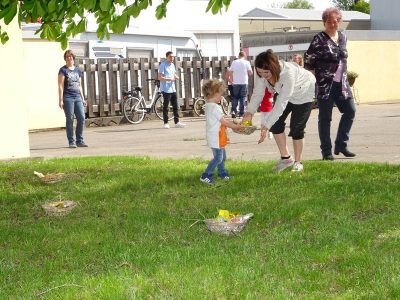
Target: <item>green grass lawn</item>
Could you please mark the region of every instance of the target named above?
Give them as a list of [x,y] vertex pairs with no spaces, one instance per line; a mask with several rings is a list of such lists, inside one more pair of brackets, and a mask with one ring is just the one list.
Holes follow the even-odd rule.
[[[294,174],[288,171],[277,174],[270,172],[274,162],[250,162],[228,161],[227,167],[233,177],[230,182],[218,182],[217,186],[208,186],[199,182],[199,177],[208,162],[199,160],[180,161],[125,157],[103,157],[0,163],[0,299],[23,299],[39,297],[50,299],[297,299],[377,299],[400,298],[400,165],[319,162],[305,162],[305,174]],[[254,216],[239,236],[221,236],[208,232],[203,222],[190,226],[197,220],[216,216],[218,209],[227,209],[244,213],[253,212]],[[78,205],[69,215],[59,218],[46,216],[40,205],[49,200],[60,199],[77,201]],[[69,177],[57,184],[43,184],[32,172],[36,170],[43,173],[63,172]]]

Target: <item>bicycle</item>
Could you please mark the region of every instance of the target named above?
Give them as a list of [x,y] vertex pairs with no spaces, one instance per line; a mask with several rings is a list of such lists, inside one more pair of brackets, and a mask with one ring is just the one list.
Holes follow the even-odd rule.
[[[128,122],[133,124],[137,124],[143,121],[145,114],[150,114],[148,113],[154,112],[159,119],[163,120],[163,98],[162,94],[160,90],[160,81],[156,79],[147,79],[147,81],[154,81],[155,85],[154,90],[149,104],[142,94],[142,87],[134,87],[134,93],[131,91],[123,91],[123,113]],[[169,107],[168,114],[168,120],[173,119],[173,112],[171,107]]]
[[[194,103],[194,111],[197,116],[201,117],[205,116],[205,106],[206,102],[204,98],[197,98]],[[225,115],[229,115],[229,113],[231,105],[230,101],[229,101],[223,96],[221,96],[221,100],[220,104]]]

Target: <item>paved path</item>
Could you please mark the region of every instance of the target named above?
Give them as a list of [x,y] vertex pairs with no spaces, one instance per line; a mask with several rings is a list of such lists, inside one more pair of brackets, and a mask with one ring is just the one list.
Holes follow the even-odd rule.
[[[182,129],[175,128],[163,129],[161,120],[146,120],[138,125],[126,125],[107,127],[98,127],[86,128],[84,132],[86,143],[91,147],[85,148],[70,149],[66,147],[67,143],[65,130],[59,130],[30,133],[30,139],[31,157],[42,157],[46,159],[58,157],[73,157],[123,155],[148,156],[158,158],[190,159],[197,158],[210,159],[211,153],[205,142],[205,121],[201,118],[187,118],[180,120],[188,125]],[[348,159],[342,156],[337,156],[337,161],[377,162],[400,163],[400,101],[392,103],[378,104],[362,104],[357,106],[356,118],[351,132],[349,149],[357,154],[356,158]],[[231,143],[227,148],[228,158],[238,160],[276,160],[278,156],[277,146],[273,140],[267,140],[258,146],[259,130],[252,135],[246,136],[230,133]],[[302,161],[321,159],[317,127],[318,110],[313,110],[306,131],[306,142]],[[340,115],[334,107],[332,134],[334,140]],[[257,125],[259,120],[257,115],[254,120]],[[291,141],[289,141],[290,149],[292,151]]]

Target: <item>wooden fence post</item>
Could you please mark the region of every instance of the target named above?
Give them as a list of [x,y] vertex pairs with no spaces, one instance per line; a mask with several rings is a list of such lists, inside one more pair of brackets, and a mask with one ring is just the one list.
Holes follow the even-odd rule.
[[183,88],[182,81],[182,76],[181,72],[182,68],[182,63],[180,59],[180,57],[176,57],[175,60],[176,75],[178,76],[178,80],[175,81],[176,90],[177,94],[178,101],[182,98],[183,92],[182,93]]
[[106,69],[107,65],[105,60],[103,59],[98,59],[97,64],[98,62],[98,68],[97,73],[98,81],[97,79],[98,84],[99,98],[99,116],[102,117],[106,116],[105,109],[105,107],[107,103],[107,86],[106,73]]
[[120,114],[122,114],[123,109],[122,104],[123,95],[121,94],[125,91],[128,91],[128,71],[129,65],[128,67],[128,62],[126,59],[122,59],[120,60],[119,61],[119,66],[118,64],[119,70],[120,84],[119,89],[120,93],[119,95],[119,99],[122,101],[119,101],[119,106],[118,106]]
[[217,79],[219,79],[219,64],[218,57],[212,57],[211,63],[212,73],[212,78]]
[[96,64],[95,64],[93,59],[89,59],[86,64],[86,68],[85,70],[86,74],[87,94],[87,98],[88,116],[90,119],[98,115],[94,113],[94,111],[95,105],[97,109],[96,89],[95,78]]
[[192,87],[191,80],[191,63],[190,58],[183,58],[183,62],[182,64],[184,75],[184,89],[185,93],[184,104],[185,109],[188,110],[190,106],[189,102],[192,100],[192,96],[191,85]]
[[201,79],[210,79],[210,68],[209,70],[210,66],[209,57],[204,57],[202,58],[202,62],[203,78]]
[[134,59],[129,59],[129,65],[128,67],[130,72],[130,76],[131,90],[133,91],[135,87],[137,87],[139,84],[139,63]]
[[[149,64],[150,73],[151,78],[157,80],[158,76],[158,59],[156,58],[151,58]],[[151,81],[150,83],[149,81],[150,87],[150,89],[151,97],[155,96],[153,94],[153,93],[155,85],[155,81]]]
[[141,58],[140,61],[140,72],[142,91],[141,90],[142,94],[147,100],[149,97],[149,87],[147,79],[148,79],[148,59],[146,58]]
[[202,97],[201,96],[201,62],[199,58],[193,58],[193,75],[194,93],[194,98]]
[[109,110],[108,115],[111,116],[115,116],[116,114],[115,105],[118,105],[118,99],[117,78],[117,67],[116,60],[114,59],[110,59],[108,65],[108,69],[109,95],[110,93],[109,102]]

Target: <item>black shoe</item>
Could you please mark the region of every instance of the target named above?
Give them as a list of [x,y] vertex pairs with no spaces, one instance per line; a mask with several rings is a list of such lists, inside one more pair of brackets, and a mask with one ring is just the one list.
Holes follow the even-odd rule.
[[346,149],[341,151],[335,149],[334,153],[335,155],[339,155],[341,153],[346,157],[355,157],[356,155],[356,154],[351,152]]
[[325,160],[333,161],[334,160],[334,156],[333,158],[332,154],[327,154],[329,155],[323,155],[322,159]]
[[234,113],[233,112],[231,116],[233,119],[236,118],[236,114]]
[[88,147],[88,145],[86,143],[82,142],[81,143],[77,143],[76,146],[79,147]]

